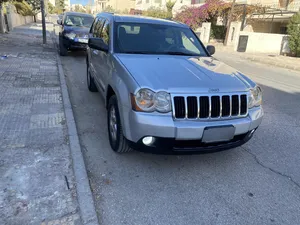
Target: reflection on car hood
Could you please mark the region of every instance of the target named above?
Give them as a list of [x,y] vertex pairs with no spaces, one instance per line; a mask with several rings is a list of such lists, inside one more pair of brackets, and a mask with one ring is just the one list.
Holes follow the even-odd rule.
[[165,90],[174,93],[207,93],[208,91],[225,92],[233,92],[246,91],[255,85],[253,81],[243,75],[235,69],[211,57],[191,57],[181,56],[151,55],[118,54],[117,54],[116,55],[141,87],[149,88],[155,91],[160,90]]

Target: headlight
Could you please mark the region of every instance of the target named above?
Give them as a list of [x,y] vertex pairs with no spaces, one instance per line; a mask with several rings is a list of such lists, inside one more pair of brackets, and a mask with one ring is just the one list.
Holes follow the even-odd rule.
[[73,39],[77,36],[76,35],[75,33],[65,33],[65,37],[68,37],[69,39]]
[[260,106],[262,103],[262,91],[260,87],[256,86],[255,88],[251,89],[250,88],[250,93],[248,101],[248,108],[252,108],[258,106]]
[[171,110],[171,99],[169,93],[161,91],[156,93],[148,89],[142,89],[138,91],[136,95],[132,95],[132,105],[134,110],[138,111],[151,112],[156,111],[164,113],[172,111]]
[[166,113],[171,111],[171,101],[170,94],[166,92],[160,91],[162,92],[157,92],[154,97],[154,101],[155,109],[160,112]]

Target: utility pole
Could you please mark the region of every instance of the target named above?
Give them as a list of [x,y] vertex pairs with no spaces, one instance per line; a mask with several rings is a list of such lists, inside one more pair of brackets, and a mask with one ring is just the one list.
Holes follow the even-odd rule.
[[45,13],[44,0],[41,0],[40,2],[41,6],[42,22],[42,28],[43,40],[43,44],[46,44],[46,30],[45,17]]
[[224,45],[227,46],[228,42],[229,33],[230,31],[230,27],[232,19],[233,12],[236,0],[233,0],[229,16],[227,24],[226,37],[225,35]]

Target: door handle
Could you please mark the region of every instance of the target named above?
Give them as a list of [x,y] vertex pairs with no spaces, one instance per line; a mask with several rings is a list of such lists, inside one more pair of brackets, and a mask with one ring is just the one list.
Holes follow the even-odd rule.
[[96,55],[98,55],[98,50],[93,50],[93,53]]

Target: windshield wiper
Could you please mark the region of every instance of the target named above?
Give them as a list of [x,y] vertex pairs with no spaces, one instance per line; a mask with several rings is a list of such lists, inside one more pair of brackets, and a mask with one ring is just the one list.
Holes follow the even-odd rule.
[[128,54],[157,54],[155,52],[143,51],[125,51],[121,53]]
[[194,54],[182,52],[172,51],[168,51],[170,52],[164,52],[164,54],[171,55],[176,55],[191,56],[200,56],[198,54]]

